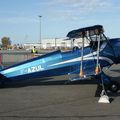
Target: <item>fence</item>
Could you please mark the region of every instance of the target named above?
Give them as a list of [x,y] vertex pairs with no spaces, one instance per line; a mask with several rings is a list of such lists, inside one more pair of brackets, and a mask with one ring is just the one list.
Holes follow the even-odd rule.
[[0,64],[1,64],[6,67],[7,66],[13,65],[13,64],[17,63],[30,59],[34,57],[33,54],[29,53],[31,52],[21,51],[1,51],[0,54]]

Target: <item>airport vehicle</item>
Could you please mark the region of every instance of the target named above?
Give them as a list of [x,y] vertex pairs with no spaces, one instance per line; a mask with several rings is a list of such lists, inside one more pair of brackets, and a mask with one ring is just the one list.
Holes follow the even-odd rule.
[[[80,39],[81,39],[82,43],[82,47],[65,52],[62,52],[59,50],[28,60],[11,66],[0,70],[0,80],[1,84],[9,80],[14,82],[15,81],[27,79],[33,79],[46,77],[64,75],[68,75],[70,81],[86,80],[87,79],[92,78],[96,79],[101,85],[102,81],[103,81],[105,85],[109,86],[109,89],[114,92],[118,91],[119,87],[119,83],[116,81],[111,81],[109,77],[103,72],[103,68],[106,67],[110,67],[111,65],[120,63],[120,38],[115,38],[111,39],[107,38],[104,34],[103,26],[101,25],[94,25],[94,26],[82,28],[80,29],[70,31],[67,35],[67,38],[71,40]],[[88,46],[84,47],[84,42],[86,39],[89,43],[90,44]]]

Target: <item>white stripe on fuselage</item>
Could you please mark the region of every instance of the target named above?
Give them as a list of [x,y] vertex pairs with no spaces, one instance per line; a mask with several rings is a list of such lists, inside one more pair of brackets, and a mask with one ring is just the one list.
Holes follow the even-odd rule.
[[[83,57],[77,57],[79,58],[75,58],[61,62],[50,65],[51,66],[62,65],[63,64],[75,62],[81,61],[81,58]],[[97,54],[97,52],[92,52],[94,53],[91,53],[87,55],[84,56],[83,60],[92,60],[97,59],[97,56],[92,56]],[[113,64],[113,62],[110,58],[99,56],[100,61],[101,60],[104,60],[110,63],[111,64]]]

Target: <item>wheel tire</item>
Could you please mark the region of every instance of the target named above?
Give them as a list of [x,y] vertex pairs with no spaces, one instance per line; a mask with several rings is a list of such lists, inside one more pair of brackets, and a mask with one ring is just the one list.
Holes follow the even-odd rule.
[[111,83],[109,85],[109,90],[114,93],[118,91],[120,86],[120,84],[116,81],[111,81]]

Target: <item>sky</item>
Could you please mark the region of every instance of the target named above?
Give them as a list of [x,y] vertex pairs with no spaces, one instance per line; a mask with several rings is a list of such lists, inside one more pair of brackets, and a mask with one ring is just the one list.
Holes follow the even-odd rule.
[[41,18],[41,38],[57,38],[66,37],[67,33],[72,30],[80,28],[94,25],[99,24],[104,26],[105,34],[109,37],[120,37],[120,29],[119,31],[120,25],[120,0],[0,0],[0,39],[4,37],[5,36],[10,38],[13,44],[17,44],[17,43],[21,44],[28,43],[35,43],[39,42],[40,38],[40,20],[39,16],[43,16]]

